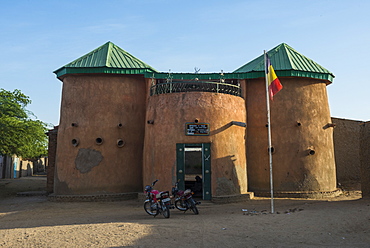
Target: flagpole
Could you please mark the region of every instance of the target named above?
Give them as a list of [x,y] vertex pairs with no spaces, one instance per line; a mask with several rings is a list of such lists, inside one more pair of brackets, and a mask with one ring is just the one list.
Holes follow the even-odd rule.
[[267,74],[268,72],[266,55],[266,51],[264,50],[265,79],[266,87],[266,99],[267,113],[267,117],[268,137],[268,150],[269,158],[270,178],[270,185],[271,205],[271,213],[274,213],[274,205],[273,186],[273,182],[272,163],[272,154],[271,135],[270,115],[270,100],[268,86],[269,88]]

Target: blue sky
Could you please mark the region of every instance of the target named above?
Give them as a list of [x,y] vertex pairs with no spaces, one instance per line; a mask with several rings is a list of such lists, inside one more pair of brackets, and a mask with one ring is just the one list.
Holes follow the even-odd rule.
[[332,72],[336,76],[333,83],[327,87],[332,117],[366,121],[370,120],[369,82],[367,77],[368,67],[367,60],[370,56],[370,18],[368,14],[370,7],[370,1],[361,0],[353,1],[338,0],[264,1],[239,0],[217,1],[113,0],[100,1],[88,0],[49,0],[45,1],[31,0],[4,1],[0,1],[0,87],[9,90],[19,89],[31,98],[32,104],[27,107],[41,120],[56,126],[59,122],[62,82],[57,79],[52,72],[109,41],[110,41],[160,71],[166,72],[170,69],[174,72],[194,72],[194,67],[201,68],[200,72],[231,72],[282,42],[286,43],[302,54],[313,60]]

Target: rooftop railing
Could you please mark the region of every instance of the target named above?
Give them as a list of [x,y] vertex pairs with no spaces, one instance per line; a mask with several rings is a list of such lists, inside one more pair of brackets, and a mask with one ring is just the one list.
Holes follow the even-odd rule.
[[152,96],[154,95],[165,94],[183,92],[205,92],[220,93],[233,95],[241,97],[241,88],[239,84],[234,84],[221,82],[201,81],[173,81],[171,82],[165,82],[161,83],[153,84],[150,89],[150,95]]

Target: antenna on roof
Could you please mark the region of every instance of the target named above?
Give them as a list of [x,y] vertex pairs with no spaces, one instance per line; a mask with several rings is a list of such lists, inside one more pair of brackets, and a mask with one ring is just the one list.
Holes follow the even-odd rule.
[[154,86],[155,84],[155,77],[154,72],[151,78],[151,86]]
[[170,70],[169,68],[168,76],[166,80],[167,83],[173,82],[172,81],[171,68]]
[[202,69],[195,67],[194,66],[195,74],[200,73],[198,72]]
[[220,76],[220,83],[224,83],[225,82],[224,75],[223,69],[222,71],[221,69]]

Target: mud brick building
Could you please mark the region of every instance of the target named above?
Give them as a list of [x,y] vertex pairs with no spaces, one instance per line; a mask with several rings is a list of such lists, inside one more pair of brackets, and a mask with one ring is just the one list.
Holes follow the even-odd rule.
[[[238,199],[248,198],[252,195],[270,195],[265,82],[263,55],[229,73],[180,73],[160,72],[112,43],[108,42],[102,46],[55,71],[56,77],[63,82],[60,122],[58,127],[53,190],[56,196],[116,194],[142,192],[143,186],[159,178],[156,188],[169,190],[176,181],[180,181],[180,187],[194,187],[196,175],[201,178],[200,196],[204,199],[216,201],[223,198]],[[313,197],[338,194],[333,139],[333,126],[329,108],[326,86],[333,82],[334,74],[284,43],[268,51],[273,66],[284,88],[275,96],[271,106],[271,128],[272,132],[274,191],[277,196],[300,197]]]

